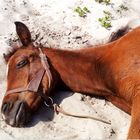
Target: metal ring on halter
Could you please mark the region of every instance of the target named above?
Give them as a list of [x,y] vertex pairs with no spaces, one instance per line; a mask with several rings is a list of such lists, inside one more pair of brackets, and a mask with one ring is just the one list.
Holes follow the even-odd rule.
[[[52,107],[54,103],[52,98],[50,97],[49,96],[47,101],[44,101],[44,104],[48,107]],[[46,102],[48,102],[49,100],[50,104]]]

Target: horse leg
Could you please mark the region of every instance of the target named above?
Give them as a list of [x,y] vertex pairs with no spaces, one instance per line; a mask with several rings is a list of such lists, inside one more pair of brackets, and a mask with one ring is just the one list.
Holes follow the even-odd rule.
[[131,124],[129,129],[128,138],[129,139],[140,139],[140,94],[137,94],[137,95],[133,97],[132,104],[131,116],[132,116],[131,120]]
[[123,98],[111,95],[104,97],[113,104],[122,110],[129,114],[131,113],[131,107]]

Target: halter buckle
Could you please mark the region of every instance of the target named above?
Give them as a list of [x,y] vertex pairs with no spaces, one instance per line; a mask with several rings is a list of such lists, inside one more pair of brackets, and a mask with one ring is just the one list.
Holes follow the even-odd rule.
[[48,100],[45,100],[44,102],[45,106],[49,107],[53,107],[54,102],[52,98],[48,96]]

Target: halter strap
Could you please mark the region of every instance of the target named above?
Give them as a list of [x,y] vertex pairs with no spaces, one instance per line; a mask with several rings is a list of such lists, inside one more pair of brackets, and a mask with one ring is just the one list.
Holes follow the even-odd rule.
[[49,82],[48,87],[50,88],[52,80],[52,75],[50,71],[50,67],[46,56],[42,51],[41,48],[38,48],[40,53],[39,55],[41,59],[41,62],[47,74],[48,78],[48,84]]
[[[41,61],[43,68],[42,68],[37,72],[35,76],[29,83],[26,87],[21,87],[9,90],[6,92],[6,95],[14,93],[29,91],[37,93],[38,90],[43,77],[45,73],[47,74],[48,78],[48,88],[50,89],[51,84],[52,80],[52,75],[50,71],[50,69],[47,58],[43,53],[40,47],[39,49],[38,47],[39,51],[39,55],[41,59]],[[46,96],[42,95],[44,94],[38,94],[45,99],[46,101]]]

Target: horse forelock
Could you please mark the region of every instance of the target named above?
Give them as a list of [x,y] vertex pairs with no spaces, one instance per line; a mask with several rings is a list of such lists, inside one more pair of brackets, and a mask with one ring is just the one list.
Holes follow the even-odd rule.
[[3,55],[5,60],[7,61],[5,62],[8,62],[10,57],[15,54],[16,51],[20,49],[18,48],[22,48],[22,45],[19,41],[13,42],[13,40],[11,44],[10,42],[10,47],[8,51],[6,51],[8,52]]

